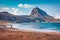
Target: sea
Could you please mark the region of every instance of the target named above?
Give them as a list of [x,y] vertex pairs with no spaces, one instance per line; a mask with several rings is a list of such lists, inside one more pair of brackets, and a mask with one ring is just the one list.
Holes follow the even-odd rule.
[[54,32],[55,31],[60,32],[60,22],[32,22],[28,23],[15,23],[11,24],[14,25],[12,27],[20,29],[25,30],[38,31],[42,31],[47,32],[45,31],[50,32]]

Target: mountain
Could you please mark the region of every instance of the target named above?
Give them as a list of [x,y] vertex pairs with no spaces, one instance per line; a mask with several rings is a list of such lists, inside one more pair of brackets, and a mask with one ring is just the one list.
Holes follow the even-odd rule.
[[37,7],[33,9],[30,16],[38,17],[42,15],[43,16],[48,16],[48,14],[44,11],[40,9]]
[[19,16],[11,14],[7,12],[0,12],[0,20],[5,21],[18,23],[29,22],[55,22],[60,21],[60,20],[56,19],[53,17],[49,15],[44,11],[42,10],[37,7],[33,9],[30,15],[23,15]]
[[31,17],[35,18],[39,18],[45,21],[45,22],[48,21],[46,22],[54,21],[52,22],[59,21],[53,17],[49,15],[44,11],[40,9],[37,7],[33,9],[30,15]]
[[27,16],[28,15],[22,16],[13,15],[7,12],[0,12],[0,20],[11,22],[15,22],[19,23],[23,22],[27,22],[34,21],[28,18],[26,18]]

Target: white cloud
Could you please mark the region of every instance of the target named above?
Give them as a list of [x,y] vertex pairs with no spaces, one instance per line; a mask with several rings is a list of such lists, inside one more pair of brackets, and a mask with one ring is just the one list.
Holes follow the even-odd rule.
[[1,10],[2,11],[7,11],[11,8],[6,7],[2,7]]
[[10,9],[15,10],[17,8],[12,8]]
[[12,14],[17,15],[18,9],[16,8],[11,8],[7,7],[3,7],[2,6],[1,11],[6,11]]
[[34,5],[24,4],[18,4],[18,7],[29,8],[33,6]]
[[22,11],[18,11],[18,15],[26,15],[26,13]]
[[12,10],[14,15],[19,15],[17,13],[19,9],[15,8],[11,8],[11,10]]
[[17,15],[25,15],[25,12],[22,11],[17,8],[11,8],[12,12],[13,10],[12,14]]
[[15,15],[17,15],[18,9],[15,9],[14,12]]
[[55,18],[58,19],[60,19],[60,14],[56,14]]
[[25,8],[29,8],[33,6],[33,5],[24,4],[24,5]]
[[5,7],[1,7],[0,12],[6,11],[14,15],[26,15],[26,13],[25,12],[18,9],[19,8],[15,8]]
[[23,7],[23,4],[18,4],[18,7]]

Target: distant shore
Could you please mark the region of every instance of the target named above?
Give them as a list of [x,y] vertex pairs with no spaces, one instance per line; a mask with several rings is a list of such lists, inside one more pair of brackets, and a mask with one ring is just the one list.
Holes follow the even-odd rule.
[[29,33],[28,30],[24,30],[26,31],[17,29],[6,28],[2,28],[2,30],[0,27],[0,40],[60,40],[60,33],[54,32],[35,32],[31,31]]

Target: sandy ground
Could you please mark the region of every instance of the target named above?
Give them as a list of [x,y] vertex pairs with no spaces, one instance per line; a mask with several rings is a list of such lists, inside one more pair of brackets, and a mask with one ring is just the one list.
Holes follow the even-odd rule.
[[[47,33],[43,32],[31,32],[23,31],[15,29],[11,30],[13,29],[9,30],[11,29],[0,29],[0,40],[60,40],[60,33],[52,32],[45,32]],[[16,31],[13,31],[14,30]]]

